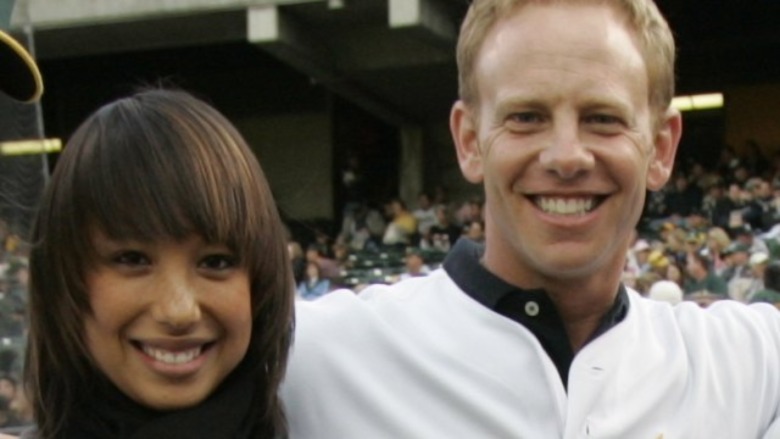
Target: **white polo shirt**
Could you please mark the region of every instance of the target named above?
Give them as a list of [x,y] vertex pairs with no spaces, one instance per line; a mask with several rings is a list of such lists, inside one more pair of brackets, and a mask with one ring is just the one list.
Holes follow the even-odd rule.
[[297,328],[287,376],[282,388],[292,439],[538,438],[691,439],[701,438],[780,439],[780,312],[768,305],[745,305],[724,300],[705,310],[689,302],[673,307],[641,298],[630,290],[628,312],[623,320],[579,350],[569,369],[567,393],[555,366],[535,336],[525,327],[483,306],[461,290],[442,268],[429,275],[388,286],[373,286],[357,295],[345,290],[329,294],[318,301],[296,304]]

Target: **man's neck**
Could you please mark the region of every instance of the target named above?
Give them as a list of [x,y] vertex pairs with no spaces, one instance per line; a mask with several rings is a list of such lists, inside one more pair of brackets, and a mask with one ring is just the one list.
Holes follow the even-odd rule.
[[599,282],[593,286],[580,284],[561,287],[547,287],[546,290],[548,295],[554,303],[566,330],[572,349],[575,353],[581,349],[597,329],[603,317],[614,305],[619,287],[619,281],[603,283]]

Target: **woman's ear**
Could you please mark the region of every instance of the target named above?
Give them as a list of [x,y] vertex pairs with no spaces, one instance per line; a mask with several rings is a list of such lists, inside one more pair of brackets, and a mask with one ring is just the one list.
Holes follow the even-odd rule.
[[654,141],[654,150],[652,154],[649,158],[647,180],[647,189],[654,191],[659,190],[666,184],[670,177],[674,166],[674,162],[682,131],[682,118],[680,112],[674,108],[669,108],[666,113],[660,116],[663,119],[659,121]]
[[470,106],[459,100],[452,107],[450,118],[450,128],[455,146],[460,169],[466,180],[472,183],[481,183],[483,179],[482,158],[478,140],[478,124],[476,115]]

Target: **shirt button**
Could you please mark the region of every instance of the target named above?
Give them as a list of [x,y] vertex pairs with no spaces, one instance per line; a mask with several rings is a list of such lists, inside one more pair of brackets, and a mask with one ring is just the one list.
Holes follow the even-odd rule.
[[524,309],[526,314],[531,317],[534,317],[538,315],[540,310],[538,303],[534,301],[528,301],[525,305]]

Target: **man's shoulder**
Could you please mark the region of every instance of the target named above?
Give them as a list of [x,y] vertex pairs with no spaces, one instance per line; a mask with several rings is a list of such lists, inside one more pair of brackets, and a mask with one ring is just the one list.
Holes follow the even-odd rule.
[[459,302],[457,288],[442,269],[438,269],[425,276],[410,278],[391,285],[378,284],[369,286],[357,292],[345,289],[333,291],[313,301],[296,301],[296,343],[318,351],[324,339],[337,338],[343,340],[365,339],[372,336],[380,338],[404,328],[430,325],[431,315],[435,315],[444,303]]
[[[780,311],[773,306],[765,303],[745,304],[734,300],[724,299],[712,301],[707,307],[703,307],[693,301],[684,301],[674,306],[664,303],[645,298],[641,298],[637,295],[631,304],[632,309],[640,312],[644,324],[650,324],[655,328],[673,330],[685,336],[689,335],[693,336],[706,334],[715,335],[730,333],[737,333],[745,331],[773,337],[780,343]],[[774,333],[766,334],[768,330],[774,328]]]
[[654,325],[658,330],[664,330],[676,332],[688,346],[697,349],[703,348],[736,352],[744,349],[747,352],[762,351],[762,355],[774,353],[775,360],[780,359],[780,311],[772,305],[761,303],[747,305],[733,300],[724,299],[712,301],[705,309],[695,303],[686,301],[672,307],[667,306],[669,319],[655,320]]
[[296,313],[303,319],[327,317],[331,316],[336,318],[345,313],[355,314],[380,312],[383,307],[401,303],[408,304],[421,301],[428,298],[430,294],[438,294],[446,282],[451,283],[444,270],[438,269],[425,276],[409,278],[391,285],[383,284],[373,284],[356,291],[345,289],[336,290],[315,301],[307,302],[297,302],[296,307]]

